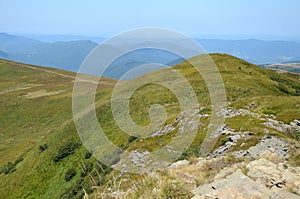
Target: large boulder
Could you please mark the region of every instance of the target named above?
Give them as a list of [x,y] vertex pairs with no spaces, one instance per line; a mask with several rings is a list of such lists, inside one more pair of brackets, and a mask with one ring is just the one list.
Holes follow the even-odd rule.
[[[272,199],[279,198],[300,199],[298,195],[291,193],[286,190],[275,187],[271,189],[267,188],[265,184],[259,183],[253,180],[244,174],[240,168],[236,172],[226,177],[221,179],[217,178],[211,183],[202,185],[196,188],[192,191],[195,195],[194,199],[209,198],[227,199],[230,198],[235,199],[246,198],[261,199],[268,198]],[[263,161],[263,165],[265,165],[270,164]],[[262,167],[264,171],[265,168]]]

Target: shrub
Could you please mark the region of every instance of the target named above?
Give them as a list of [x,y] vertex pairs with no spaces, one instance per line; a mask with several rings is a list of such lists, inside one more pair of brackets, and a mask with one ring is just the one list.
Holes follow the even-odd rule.
[[92,155],[92,152],[88,152],[90,151],[86,152],[85,157],[85,159],[89,159]]
[[14,173],[12,172],[16,171],[16,165],[22,161],[23,161],[24,158],[23,157],[24,154],[20,156],[14,163],[12,162],[8,162],[2,166],[0,166],[0,174],[4,173],[5,174]]
[[92,193],[92,190],[90,185],[88,181],[83,179],[80,179],[71,185],[71,187],[67,188],[64,192],[59,198],[67,198],[78,199],[82,199],[84,196],[83,187],[88,194]]
[[22,161],[23,161],[24,157],[23,156],[24,154],[20,156],[19,157],[14,163],[14,165],[16,165]]
[[53,157],[53,161],[56,162],[60,161],[66,157],[74,153],[76,149],[80,147],[80,144],[76,142],[72,142],[74,141],[70,142],[63,146],[59,148],[58,153]]
[[46,144],[42,144],[44,145],[40,145],[39,148],[39,153],[41,153],[47,149],[48,147],[48,145]]
[[291,94],[289,90],[288,89],[285,84],[279,83],[278,85],[278,89],[282,92],[287,94]]
[[0,170],[0,174],[3,173],[7,175],[7,174],[12,173],[16,170],[15,166],[17,165],[11,162],[9,162],[5,164],[6,165],[1,166]]
[[224,137],[226,138],[221,139],[220,143],[221,141],[221,145],[225,145],[226,143],[227,142],[231,140],[229,137]]
[[66,181],[70,181],[76,174],[77,173],[75,169],[73,168],[71,168],[67,170],[65,175],[65,179]]
[[88,175],[88,173],[90,173],[93,169],[93,163],[88,160],[86,162],[85,160],[81,167],[82,168],[81,177],[84,177]]
[[137,139],[137,138],[133,136],[129,136],[128,141],[130,143]]

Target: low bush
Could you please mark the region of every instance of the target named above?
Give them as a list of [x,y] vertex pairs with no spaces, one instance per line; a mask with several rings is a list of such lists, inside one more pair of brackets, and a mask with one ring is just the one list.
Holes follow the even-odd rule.
[[75,169],[73,168],[71,168],[67,170],[65,175],[65,179],[66,181],[70,181],[76,174],[77,173]]
[[74,141],[70,142],[69,142],[65,145],[59,148],[58,153],[53,157],[53,161],[55,162],[59,162],[60,161],[66,157],[74,153],[76,149],[80,147],[80,144],[76,142],[72,142]]
[[89,159],[92,155],[92,152],[88,152],[90,151],[86,152],[85,157],[85,159]]
[[137,139],[137,137],[131,136],[129,136],[128,139],[128,143],[130,143]]
[[7,174],[6,175],[15,171],[16,169],[16,164],[15,164],[11,162],[7,162],[6,164],[0,167],[0,174],[5,173],[3,174]]
[[44,145],[40,145],[39,148],[39,153],[41,153],[47,149],[48,147],[48,145],[46,144],[42,144]]
[[0,174],[4,173],[4,174],[8,175],[6,174],[13,173],[15,170],[16,172],[16,165],[22,161],[23,161],[24,158],[23,157],[24,154],[22,155],[14,162],[8,162],[2,166],[0,166]]
[[226,137],[220,140],[221,144],[221,145],[225,145],[227,142],[231,140],[229,137]]

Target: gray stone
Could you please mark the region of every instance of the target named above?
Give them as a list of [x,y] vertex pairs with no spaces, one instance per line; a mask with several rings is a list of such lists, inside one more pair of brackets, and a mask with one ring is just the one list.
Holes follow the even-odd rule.
[[264,186],[262,186],[243,174],[241,170],[239,168],[239,170],[223,179],[218,179],[216,180],[212,183],[203,185],[198,187],[192,191],[195,195],[203,196],[207,194],[213,195],[217,195],[218,199],[239,198],[266,198],[270,195],[270,191]]
[[189,161],[187,160],[181,160],[176,162],[175,162],[171,164],[168,168],[175,168],[185,165],[189,164]]

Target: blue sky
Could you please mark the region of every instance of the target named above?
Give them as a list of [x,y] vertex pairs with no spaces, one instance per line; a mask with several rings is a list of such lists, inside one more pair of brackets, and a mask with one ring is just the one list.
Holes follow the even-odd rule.
[[300,38],[300,18],[299,14],[300,4],[300,0],[183,0],[150,0],[146,1],[138,0],[107,0],[103,1],[99,0],[88,0],[84,1],[74,0],[28,0],[24,1],[20,0],[0,0],[0,32],[4,32],[20,34],[66,34],[102,36],[106,37],[127,30],[140,27],[160,27],[173,29],[193,37],[199,37],[205,35],[228,35],[258,37],[291,38]]

